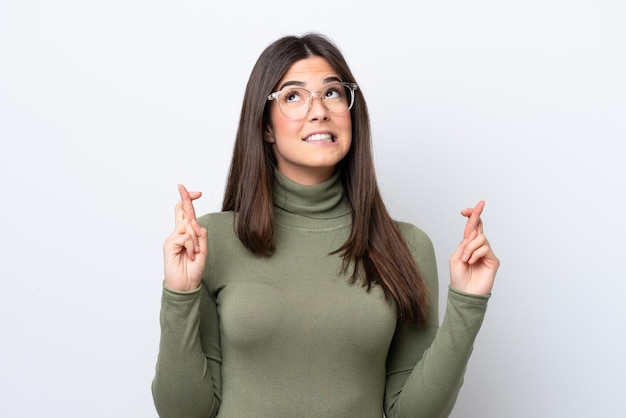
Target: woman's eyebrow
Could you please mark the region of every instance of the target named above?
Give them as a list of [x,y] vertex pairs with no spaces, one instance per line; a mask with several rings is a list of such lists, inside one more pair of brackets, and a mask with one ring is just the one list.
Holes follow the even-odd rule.
[[[282,90],[286,87],[290,86],[305,87],[306,85],[305,83],[301,81],[291,80],[292,81],[287,81],[282,84],[278,89],[278,91]],[[336,76],[332,76],[324,79],[322,83],[326,84],[334,82],[341,82],[341,80]]]
[[295,81],[295,80],[293,81],[288,81],[282,84],[278,89],[279,91],[284,89],[286,87],[294,85],[294,86],[301,87],[305,87],[305,83],[304,83],[300,81]]

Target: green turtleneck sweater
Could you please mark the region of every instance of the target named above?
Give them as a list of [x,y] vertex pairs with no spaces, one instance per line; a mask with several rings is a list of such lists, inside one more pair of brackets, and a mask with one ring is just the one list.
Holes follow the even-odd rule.
[[201,285],[197,290],[183,293],[164,288],[162,297],[160,350],[152,390],[159,417],[280,418],[312,417],[363,418],[400,417],[447,417],[454,406],[476,335],[482,323],[488,298],[465,294],[449,289],[445,316],[440,325],[438,317],[438,285],[435,256],[431,242],[424,232],[408,223],[398,223],[431,293],[432,302],[426,328],[417,328],[398,324],[395,306],[385,298],[381,289],[375,286],[369,292],[362,286],[349,284],[346,276],[341,274],[341,256],[329,254],[344,243],[350,233],[351,217],[339,175],[320,185],[303,187],[277,172],[274,185],[275,253],[270,258],[255,256],[245,248],[234,234],[232,212],[212,213],[198,219],[208,230],[209,253]]

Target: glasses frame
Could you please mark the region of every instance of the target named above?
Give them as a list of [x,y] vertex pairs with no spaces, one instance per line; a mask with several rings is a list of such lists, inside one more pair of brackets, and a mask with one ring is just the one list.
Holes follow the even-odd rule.
[[347,82],[335,82],[337,83],[332,83],[325,87],[324,91],[329,87],[336,85],[340,85],[350,90],[351,96],[351,100],[347,110],[342,112],[332,112],[327,106],[324,98],[321,94],[322,92],[318,91],[312,92],[305,88],[301,87],[294,87],[303,90],[309,93],[309,97],[307,110],[302,117],[294,118],[287,116],[280,105],[280,101],[277,100],[283,92],[294,90],[291,88],[274,92],[268,95],[267,100],[270,101],[275,100],[278,102],[278,106],[282,114],[289,119],[294,120],[298,120],[306,118],[312,106],[313,101],[315,97],[319,97],[321,102],[328,111],[333,114],[341,114],[350,111],[354,103],[356,94],[355,93],[358,88],[357,83]]

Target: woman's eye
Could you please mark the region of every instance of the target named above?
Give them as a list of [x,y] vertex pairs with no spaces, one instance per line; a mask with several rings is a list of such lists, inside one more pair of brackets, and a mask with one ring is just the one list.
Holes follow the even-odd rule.
[[342,97],[341,90],[333,87],[327,90],[324,96],[326,98],[334,99]]
[[285,102],[291,103],[292,102],[296,102],[302,100],[301,94],[300,94],[296,91],[290,91],[283,94]]

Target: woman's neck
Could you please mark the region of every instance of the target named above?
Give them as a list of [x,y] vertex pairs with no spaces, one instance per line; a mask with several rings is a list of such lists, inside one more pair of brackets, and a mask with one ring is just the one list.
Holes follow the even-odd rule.
[[321,184],[330,179],[336,173],[336,167],[328,167],[310,168],[294,170],[283,170],[279,165],[278,171],[293,182],[303,185],[307,185],[309,186]]

